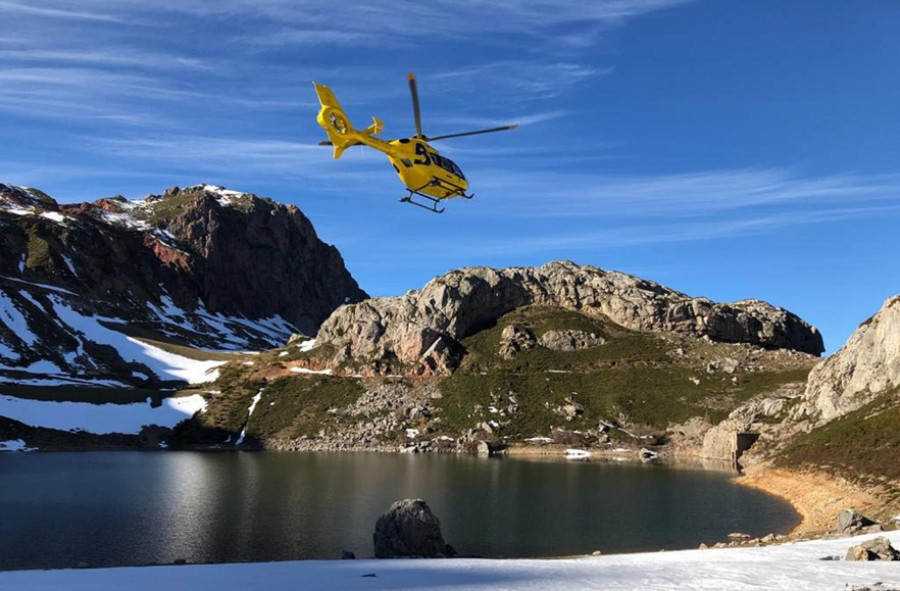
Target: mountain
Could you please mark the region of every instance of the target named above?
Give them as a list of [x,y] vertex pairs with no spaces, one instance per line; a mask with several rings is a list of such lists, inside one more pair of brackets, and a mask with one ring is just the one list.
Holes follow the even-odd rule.
[[727,305],[689,296],[633,276],[559,261],[536,268],[469,268],[450,272],[401,297],[372,299],[340,307],[323,323],[315,339],[260,354],[251,365],[233,362],[224,368],[205,412],[195,418],[209,442],[237,441],[281,449],[473,449],[477,446],[499,448],[533,441],[606,447],[614,442],[643,446],[673,440],[700,442],[704,431],[746,400],[780,388],[801,389],[823,346],[818,331],[790,312],[754,299]]
[[33,385],[66,383],[153,387],[181,376],[163,374],[153,360],[166,356],[154,349],[148,359],[146,343],[161,342],[178,346],[224,350],[273,347],[285,343],[292,333],[312,334],[337,306],[367,298],[346,269],[337,249],[320,241],[308,219],[296,207],[277,204],[271,200],[210,185],[171,189],[135,202],[118,197],[65,206],[38,190],[0,184],[0,378]]
[[[0,398],[0,413],[12,420],[4,430],[29,443],[84,446],[63,432],[74,427],[62,420],[37,430],[34,416],[50,416],[46,404],[94,402],[141,404],[148,417],[126,429],[103,424],[102,433],[130,433],[153,445],[162,439],[172,445],[232,445],[286,449],[447,449],[501,448],[535,441],[584,446],[675,444],[697,447],[704,432],[746,401],[782,389],[800,390],[823,348],[820,332],[791,312],[755,299],[725,304],[687,295],[639,277],[564,261],[533,268],[465,268],[447,273],[400,297],[367,299],[346,271],[336,250],[319,242],[308,221],[295,208],[205,184],[132,202],[119,197],[78,205],[60,205],[36,190],[4,187],[0,215],[4,228],[4,264],[0,269],[4,316],[0,334],[3,376],[20,386],[14,394],[33,400]],[[24,390],[64,378],[121,388],[101,394],[70,390]],[[168,398],[158,389],[184,386],[186,381],[196,385],[180,398]],[[292,331],[316,336],[285,344]],[[250,347],[269,348],[252,354],[239,351]],[[148,435],[143,424],[162,426]],[[167,411],[177,404],[183,415]]]
[[503,315],[526,306],[546,306],[579,312],[588,316],[605,318],[620,326],[637,331],[667,332],[708,338],[715,342],[744,343],[770,349],[789,349],[817,355],[824,351],[823,341],[818,331],[790,312],[758,300],[745,300],[729,304],[715,303],[705,298],[693,298],[655,283],[625,274],[567,262],[555,262],[536,268],[513,268],[500,270],[478,267],[454,271],[430,281],[421,291],[412,291],[401,297],[373,299],[339,308],[320,328],[317,341],[331,345],[336,351],[333,366],[351,358],[357,365],[362,361],[379,372],[398,371],[394,368],[415,366],[415,373],[450,373],[458,363],[459,340],[494,322]]

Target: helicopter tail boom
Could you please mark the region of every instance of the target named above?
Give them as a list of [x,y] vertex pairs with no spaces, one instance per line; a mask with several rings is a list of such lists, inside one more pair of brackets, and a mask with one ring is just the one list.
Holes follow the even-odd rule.
[[335,160],[340,158],[346,148],[355,145],[364,144],[378,148],[377,144],[384,143],[377,138],[371,137],[380,133],[383,129],[383,123],[377,117],[373,117],[373,123],[368,127],[362,130],[353,128],[346,114],[330,88],[313,82],[321,105],[317,118],[317,122],[326,132],[333,147]]

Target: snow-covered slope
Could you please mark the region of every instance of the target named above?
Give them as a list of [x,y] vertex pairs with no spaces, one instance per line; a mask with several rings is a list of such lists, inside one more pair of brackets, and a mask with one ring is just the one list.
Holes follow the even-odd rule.
[[[124,318],[98,315],[72,295],[48,286],[21,285],[19,289],[12,288],[0,285],[0,384],[11,383],[26,385],[90,385],[120,387],[132,385],[151,386],[166,382],[202,383],[214,380],[217,375],[212,370],[224,362],[196,360],[172,353],[128,335],[130,322]],[[234,327],[245,327],[248,320],[213,316],[206,312],[205,333],[219,339],[223,350],[247,348],[248,343]],[[176,309],[170,303],[164,308],[151,308],[159,323],[160,331],[165,335],[167,326],[174,325],[183,330],[186,325],[200,331],[199,322],[191,323],[183,311]],[[291,326],[279,320],[257,321],[261,333],[270,335],[274,344]]]
[[[33,591],[88,589],[95,591],[142,591],[210,589],[230,591],[264,588],[268,591],[295,591],[302,588],[319,591],[369,591],[395,589],[456,591],[568,591],[607,590],[630,591],[770,591],[847,591],[864,586],[886,590],[900,588],[900,569],[895,562],[846,562],[840,559],[850,546],[869,536],[756,548],[739,548],[629,554],[554,560],[482,560],[472,559],[321,561],[79,570],[0,572],[0,590]],[[900,531],[886,534],[895,546],[900,545]]]

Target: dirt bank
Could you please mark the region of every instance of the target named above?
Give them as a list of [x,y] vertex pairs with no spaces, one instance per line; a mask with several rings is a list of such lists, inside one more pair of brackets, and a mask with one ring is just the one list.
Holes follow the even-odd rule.
[[817,472],[796,472],[759,464],[750,468],[735,481],[739,484],[759,489],[782,498],[791,504],[803,519],[790,534],[801,536],[813,536],[835,531],[838,513],[847,508],[851,508],[876,519],[885,519],[891,516],[891,508],[884,491],[877,487],[865,487],[836,476]]

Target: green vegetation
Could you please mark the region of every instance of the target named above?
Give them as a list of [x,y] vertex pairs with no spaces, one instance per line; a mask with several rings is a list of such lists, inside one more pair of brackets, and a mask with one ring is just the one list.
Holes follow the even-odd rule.
[[[609,365],[609,361],[626,359],[636,362],[666,361],[665,342],[657,335],[628,330],[604,318],[593,318],[577,312],[549,307],[526,307],[514,311],[500,318],[497,324],[463,339],[462,343],[467,352],[462,365],[462,369],[475,372],[496,369],[515,371],[538,371],[550,369],[562,370],[578,368],[582,370],[598,365]],[[503,360],[497,356],[502,330],[510,325],[527,328],[537,339],[550,330],[566,330],[581,331],[607,339],[607,344],[600,347],[568,352],[554,351],[541,347],[522,351],[512,360]]]
[[256,407],[247,427],[248,434],[258,438],[273,438],[290,439],[302,436],[315,436],[321,430],[337,424],[334,415],[328,412],[332,409],[342,409],[356,401],[363,392],[363,388],[358,380],[320,375],[288,376],[275,379],[266,384],[260,403]]
[[[624,415],[631,424],[644,426],[662,433],[670,423],[682,422],[693,416],[706,416],[713,422],[721,420],[739,403],[757,394],[774,389],[781,384],[802,381],[808,370],[745,374],[737,386],[722,377],[704,378],[698,386],[689,380],[698,372],[675,366],[652,367],[624,366],[610,368],[588,373],[553,373],[541,371],[469,373],[461,371],[440,383],[440,388],[445,397],[434,402],[442,411],[444,426],[449,430],[458,431],[481,421],[497,419],[486,410],[491,404],[498,408],[509,405],[508,393],[513,393],[520,409],[508,418],[511,422],[501,433],[514,437],[527,437],[548,433],[551,426],[566,426],[571,429],[596,428],[600,419],[613,420]],[[567,400],[582,405],[585,411],[569,423],[554,411],[557,407],[567,404]],[[483,409],[480,413],[472,412],[477,404]]]
[[218,379],[212,387],[219,394],[212,394],[208,395],[209,404],[206,411],[197,416],[202,427],[208,429],[215,429],[234,434],[239,433],[245,424],[247,417],[247,411],[254,395],[266,384],[264,379],[252,378],[247,375],[246,367],[236,364],[224,365]]
[[147,213],[145,219],[153,225],[158,225],[162,222],[169,221],[182,214],[196,198],[197,194],[190,192],[182,192],[176,195],[167,195],[164,199],[154,202],[153,205],[145,210]]
[[41,270],[48,273],[53,273],[55,268],[50,245],[43,237],[39,236],[35,228],[32,227],[28,229],[28,237],[27,256],[25,264],[28,269],[35,270]]
[[[254,368],[236,364],[229,364],[223,367],[220,377],[212,387],[217,393],[207,395],[210,403],[206,412],[197,417],[203,428],[236,435],[246,426],[248,436],[260,439],[267,438],[293,439],[304,435],[314,436],[323,428],[336,424],[336,414],[328,412],[333,409],[342,409],[356,401],[364,389],[359,380],[323,375],[297,375],[283,376],[268,380],[256,373]],[[248,411],[253,399],[262,390],[262,396],[248,422]]]
[[[547,434],[552,426],[563,426],[571,430],[596,428],[600,419],[613,420],[623,419],[634,428],[661,433],[672,423],[682,422],[693,416],[705,416],[714,421],[723,420],[734,407],[753,396],[787,383],[805,381],[809,368],[790,370],[707,374],[704,360],[716,357],[715,345],[698,341],[684,345],[696,349],[691,356],[671,358],[667,352],[675,347],[666,335],[628,330],[607,320],[560,309],[533,307],[515,311],[499,319],[496,325],[462,340],[467,353],[458,372],[440,383],[444,397],[433,403],[440,408],[445,430],[458,431],[492,419],[501,423],[500,434],[518,438]],[[602,346],[567,352],[550,350],[539,346],[519,352],[513,359],[505,360],[497,355],[502,329],[511,324],[527,328],[538,338],[547,330],[578,330],[602,336],[608,341]],[[584,411],[569,422],[558,413],[558,408],[569,403],[580,404]],[[488,407],[505,408],[510,405],[509,394],[513,394],[519,409],[505,417],[489,412]]]
[[835,472],[852,479],[861,480],[872,478],[900,481],[900,423],[900,408],[897,398],[900,391],[894,391],[883,395],[864,407],[846,415],[799,437],[780,454],[776,461],[778,465],[794,468],[808,466]]
[[298,346],[292,345],[264,352],[260,357],[261,361],[276,362],[289,362],[301,360],[312,361],[320,360],[324,361],[333,357],[335,353],[335,347],[329,343],[325,343],[315,348],[307,351],[301,351]]
[[[743,401],[786,384],[805,381],[810,364],[764,357],[749,370],[740,366],[732,373],[706,371],[709,363],[732,355],[747,356],[746,349],[669,334],[632,331],[603,318],[557,308],[533,307],[512,311],[490,326],[462,339],[460,368],[452,375],[436,381],[443,396],[429,402],[438,421],[427,425],[453,436],[484,423],[492,424],[493,433],[513,440],[549,434],[552,426],[582,432],[598,428],[600,420],[617,422],[634,432],[662,436],[670,425],[699,415],[718,422]],[[346,409],[364,392],[365,384],[362,380],[320,375],[285,375],[288,363],[304,359],[311,368],[334,355],[332,346],[325,344],[305,353],[293,346],[260,353],[252,366],[235,362],[224,367],[206,413],[197,418],[205,428],[236,434],[246,425],[248,437],[260,439],[285,439],[339,432],[344,424],[358,420],[345,415]],[[498,354],[502,331],[511,324],[528,330],[537,340],[548,331],[580,331],[604,338],[605,344],[573,351],[556,351],[537,345],[505,360]],[[262,389],[262,396],[248,422],[247,411],[253,398]],[[410,387],[416,390],[419,380],[410,380]]]

